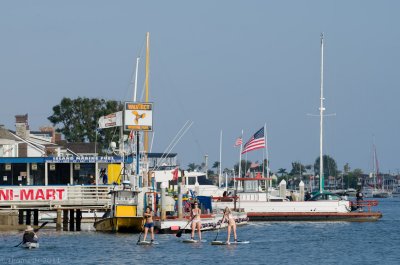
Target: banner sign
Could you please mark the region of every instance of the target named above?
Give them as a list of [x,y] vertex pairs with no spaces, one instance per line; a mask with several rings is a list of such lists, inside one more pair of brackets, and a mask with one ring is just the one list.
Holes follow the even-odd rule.
[[[121,157],[107,156],[78,156],[74,157],[70,156],[72,157],[49,157],[45,158],[45,161],[49,163],[99,163],[121,163],[123,162]],[[124,159],[127,160],[127,158]]]
[[133,130],[134,131],[153,131],[153,118],[152,120],[153,104],[151,103],[141,103],[125,102],[124,117],[124,130],[129,131]]
[[67,199],[67,193],[66,188],[56,187],[58,188],[42,187],[17,187],[13,188],[0,188],[0,201],[62,201]]
[[118,111],[120,112],[113,113],[105,116],[100,117],[99,122],[98,120],[98,125],[100,129],[109,128],[113,127],[122,126],[122,111]]

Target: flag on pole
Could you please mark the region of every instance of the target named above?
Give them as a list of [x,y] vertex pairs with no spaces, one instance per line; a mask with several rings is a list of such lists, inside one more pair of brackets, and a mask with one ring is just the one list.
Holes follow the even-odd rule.
[[178,180],[178,167],[176,167],[172,172],[173,180],[176,181]]
[[130,141],[133,141],[135,134],[134,136],[134,132],[135,131],[131,130],[128,138]]
[[263,127],[255,133],[246,143],[244,146],[242,153],[242,154],[255,150],[263,148],[265,148],[266,144],[265,146],[264,129],[264,127]]
[[234,147],[235,146],[236,147],[241,145],[242,143],[242,138],[240,137],[236,139]]

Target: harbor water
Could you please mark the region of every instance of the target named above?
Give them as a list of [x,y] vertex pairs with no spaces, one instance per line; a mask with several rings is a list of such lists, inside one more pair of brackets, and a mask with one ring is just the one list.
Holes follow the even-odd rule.
[[[53,230],[44,229],[39,232],[40,242],[40,248],[31,250],[15,247],[21,240],[21,232],[12,231],[0,233],[0,264],[183,264],[316,264],[400,264],[400,252],[398,248],[400,241],[398,230],[400,223],[400,198],[389,198],[379,200],[379,206],[374,209],[383,212],[383,218],[376,222],[357,223],[343,222],[278,222],[274,223],[258,222],[238,227],[238,240],[249,240],[250,244],[222,246],[213,246],[209,243],[214,240],[217,235],[216,231],[204,232],[203,237],[207,242],[192,244],[182,244],[182,239],[190,236],[184,233],[180,239],[173,235],[156,235],[156,239],[160,244],[151,246],[136,246],[139,234],[116,234],[100,233],[92,231],[70,232],[57,232]],[[226,230],[219,230],[218,240],[226,240]]]

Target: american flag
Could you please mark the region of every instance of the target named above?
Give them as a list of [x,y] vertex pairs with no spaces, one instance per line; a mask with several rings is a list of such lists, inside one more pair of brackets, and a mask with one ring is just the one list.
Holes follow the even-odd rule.
[[246,143],[242,152],[242,154],[258,149],[265,148],[265,147],[264,128],[265,127],[263,127],[254,134]]
[[235,143],[235,147],[240,146],[242,143],[242,138],[240,137],[236,139]]

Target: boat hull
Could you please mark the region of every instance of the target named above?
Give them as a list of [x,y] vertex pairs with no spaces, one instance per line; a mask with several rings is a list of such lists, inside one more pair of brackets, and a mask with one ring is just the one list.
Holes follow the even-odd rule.
[[138,233],[143,231],[144,218],[142,217],[111,217],[109,218],[105,218],[95,222],[94,225],[96,231],[107,232],[111,232],[134,233]]
[[320,221],[335,221],[358,222],[367,222],[376,221],[382,217],[382,213],[378,212],[359,212],[337,213],[317,213],[311,212],[307,213],[291,212],[252,212],[247,214],[250,221]]

